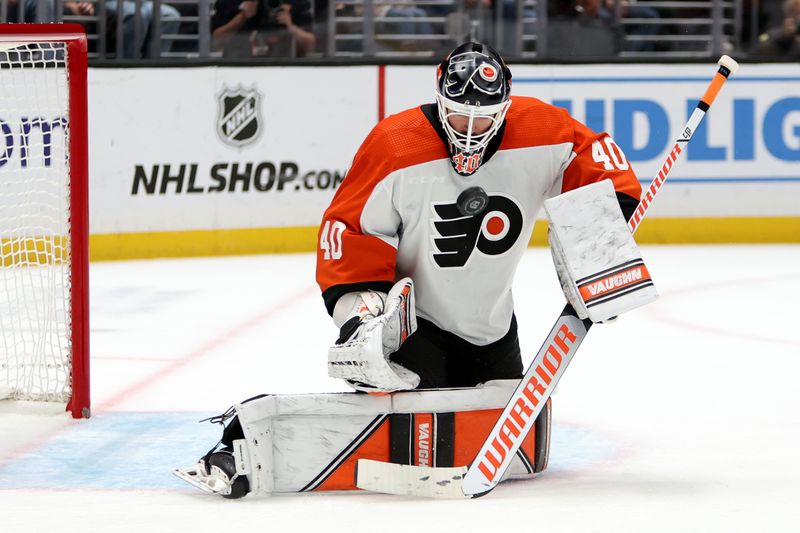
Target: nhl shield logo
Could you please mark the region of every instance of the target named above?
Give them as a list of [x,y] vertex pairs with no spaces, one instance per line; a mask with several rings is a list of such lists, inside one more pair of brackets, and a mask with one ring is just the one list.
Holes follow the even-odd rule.
[[260,134],[262,121],[261,114],[261,95],[255,88],[247,89],[240,85],[232,89],[225,86],[218,96],[217,132],[223,142],[233,146],[240,147],[255,141]]

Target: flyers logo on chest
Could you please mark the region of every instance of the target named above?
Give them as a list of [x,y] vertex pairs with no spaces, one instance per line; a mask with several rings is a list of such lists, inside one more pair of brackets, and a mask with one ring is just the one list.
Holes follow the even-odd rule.
[[490,195],[487,207],[481,214],[473,216],[462,216],[455,203],[433,204],[434,214],[432,240],[432,259],[441,268],[455,268],[465,266],[474,251],[489,256],[498,256],[510,250],[519,239],[524,221],[522,211],[516,201],[506,196]]

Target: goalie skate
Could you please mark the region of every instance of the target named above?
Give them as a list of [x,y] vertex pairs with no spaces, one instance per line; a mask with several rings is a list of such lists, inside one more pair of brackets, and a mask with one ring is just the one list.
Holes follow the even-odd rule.
[[229,499],[237,499],[245,496],[249,491],[249,483],[246,476],[237,474],[233,455],[226,451],[220,451],[200,459],[196,465],[185,468],[178,468],[172,471],[176,476],[193,486],[207,493],[217,494]]

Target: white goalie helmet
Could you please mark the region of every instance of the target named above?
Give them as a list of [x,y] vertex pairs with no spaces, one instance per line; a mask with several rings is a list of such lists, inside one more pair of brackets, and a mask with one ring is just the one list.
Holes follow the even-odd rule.
[[458,174],[467,176],[475,172],[482,163],[483,155],[489,143],[502,126],[507,111],[511,103],[510,96],[511,74],[500,55],[488,45],[470,42],[459,46],[440,64],[437,73],[436,100],[440,122],[450,142],[451,163]]

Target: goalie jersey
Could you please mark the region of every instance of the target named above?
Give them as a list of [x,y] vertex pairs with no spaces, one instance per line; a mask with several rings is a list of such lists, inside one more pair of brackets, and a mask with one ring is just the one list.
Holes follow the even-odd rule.
[[[512,280],[518,264],[528,244],[537,215],[545,199],[604,179],[611,179],[627,219],[637,204],[642,189],[623,152],[607,134],[594,132],[570,116],[566,111],[530,97],[513,97],[504,124],[488,145],[481,167],[467,178],[456,173],[451,164],[446,135],[438,122],[435,104],[423,105],[386,118],[375,127],[360,147],[346,176],[323,217],[318,237],[317,277],[329,314],[342,294],[370,289],[387,292],[395,281],[409,275],[415,282],[417,315],[480,347],[498,340],[508,332],[513,314]],[[462,216],[455,201],[463,190],[475,186],[483,188],[489,196],[486,208],[478,215]]]

